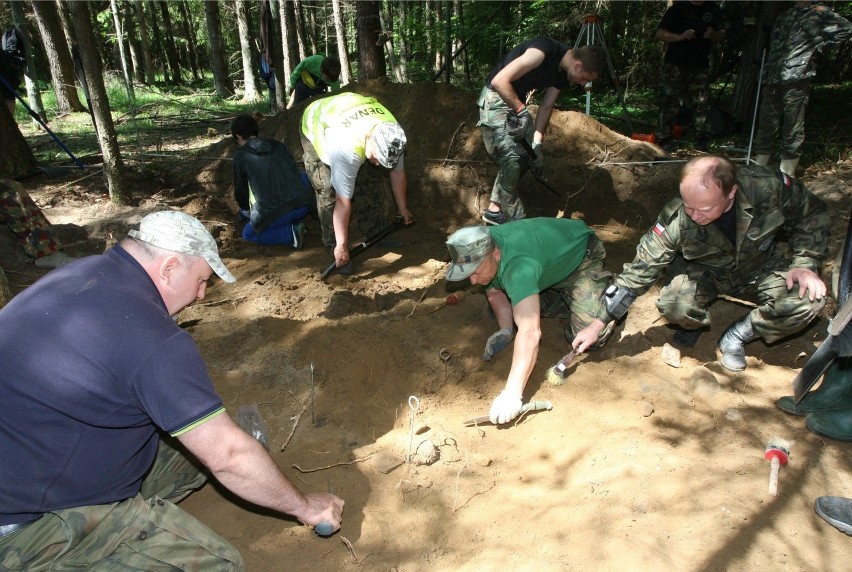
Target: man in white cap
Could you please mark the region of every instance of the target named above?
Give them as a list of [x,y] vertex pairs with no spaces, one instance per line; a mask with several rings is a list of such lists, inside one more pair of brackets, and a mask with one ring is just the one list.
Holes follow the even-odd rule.
[[225,412],[194,341],[172,318],[187,305],[204,298],[207,283],[214,272],[227,283],[236,281],[219,257],[215,240],[198,220],[178,211],[152,213],[106,254],[79,259],[51,272],[15,297],[0,313],[0,481],[0,569],[31,570],[67,568],[151,569],[151,562],[172,569],[245,570],[243,559],[233,546],[174,504],[205,483],[207,476],[195,467],[198,461],[224,486],[247,501],[297,518],[305,524],[339,527],[344,501],[329,493],[302,494],[284,475],[260,443],[243,430]]
[[407,181],[403,157],[407,141],[405,133],[389,110],[372,98],[353,93],[343,93],[318,100],[306,108],[301,120],[301,137],[306,172],[317,195],[317,205],[322,231],[323,244],[335,261],[340,274],[352,273],[349,254],[349,227],[357,181],[360,205],[358,211],[358,219],[361,232],[368,238],[384,230],[388,225],[385,215],[385,196],[382,192],[381,171],[389,172],[391,189],[399,214],[407,225],[413,223],[413,217],[407,206]]
[[600,348],[612,332],[612,323],[603,331],[594,346],[575,336],[594,321],[599,299],[608,285],[611,275],[603,266],[605,251],[603,244],[583,221],[570,219],[532,218],[490,227],[478,226],[462,228],[448,237],[447,244],[452,262],[446,276],[448,281],[460,281],[469,278],[472,284],[486,286],[486,296],[500,328],[488,338],[482,359],[489,362],[495,354],[515,340],[511,367],[505,387],[493,402],[489,413],[492,423],[507,423],[520,414],[523,391],[536,363],[541,335],[540,317],[557,317],[569,320],[564,333],[576,352]]

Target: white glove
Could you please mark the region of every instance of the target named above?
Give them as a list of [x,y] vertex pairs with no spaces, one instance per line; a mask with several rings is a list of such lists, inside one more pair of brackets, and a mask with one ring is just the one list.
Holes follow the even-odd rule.
[[495,424],[503,424],[509,422],[518,416],[522,407],[522,396],[513,392],[504,389],[495,399],[492,404],[489,413],[490,421]]

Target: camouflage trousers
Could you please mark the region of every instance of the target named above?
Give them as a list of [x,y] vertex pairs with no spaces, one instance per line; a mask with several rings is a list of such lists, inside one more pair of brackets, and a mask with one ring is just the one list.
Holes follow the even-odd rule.
[[[386,199],[391,192],[387,170],[372,164],[368,161],[360,169],[356,180],[353,198],[353,207],[357,220],[358,228],[365,238],[369,238],[391,225],[390,201]],[[336,243],[332,217],[336,202],[336,194],[332,186],[330,167],[322,162],[311,142],[301,134],[301,140],[304,152],[303,159],[306,172],[316,194],[318,215],[321,227],[323,245],[328,249],[333,249]]]
[[[592,233],[587,243],[586,256],[577,269],[561,281],[540,293],[540,315],[546,318],[562,318],[570,320],[570,326],[572,337],[594,321],[596,316],[602,294],[611,282],[612,274],[604,269],[605,248],[602,242]],[[594,348],[602,347],[606,342],[612,333],[615,323],[611,321],[602,332]]]
[[745,283],[734,282],[730,278],[713,275],[705,269],[689,264],[678,256],[669,268],[671,279],[662,289],[656,305],[668,321],[688,329],[694,329],[710,326],[711,320],[708,308],[720,293],[758,302],[758,307],[749,312],[754,329],[767,343],[771,343],[802,330],[817,316],[825,303],[825,298],[811,302],[807,297],[799,298],[797,285],[789,291],[786,286],[786,277],[791,261],[777,257],[772,258]]
[[[518,192],[519,179],[529,168],[529,156],[526,150],[508,135],[506,124],[509,108],[496,92],[484,87],[478,99],[480,118],[479,123],[482,139],[488,154],[498,165],[499,169],[490,196],[491,201],[500,205],[508,220],[517,220],[525,218],[525,210]],[[525,136],[528,142],[532,143],[535,129],[532,123]]]
[[810,91],[810,80],[803,80],[797,82],[782,84],[765,85],[762,90],[758,126],[754,147],[755,154],[771,155],[775,147],[775,142],[780,132],[782,140],[780,159],[795,159],[801,156],[801,147],[805,138],[805,113]]
[[664,63],[661,70],[657,93],[657,101],[659,108],[659,117],[657,131],[657,137],[661,139],[671,138],[671,129],[681,106],[692,110],[693,114],[695,130],[697,135],[706,137],[708,133],[706,127],[709,108],[709,69],[702,69],[682,68],[672,64]]
[[53,253],[63,248],[55,235],[51,224],[20,183],[4,178],[0,183],[0,221],[6,224],[19,238],[26,254],[33,258],[39,258]]
[[0,539],[0,571],[17,571],[114,570],[147,572],[155,570],[214,571],[246,570],[243,559],[235,548],[217,534],[174,504],[205,483],[206,477],[185,456],[161,439],[157,458],[135,497],[116,503],[51,511],[21,529]]

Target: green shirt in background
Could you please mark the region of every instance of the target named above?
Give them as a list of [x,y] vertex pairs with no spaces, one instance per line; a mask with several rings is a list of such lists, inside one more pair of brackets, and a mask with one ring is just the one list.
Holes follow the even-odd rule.
[[289,86],[291,90],[295,88],[296,83],[300,78],[309,88],[314,89],[326,85],[330,86],[333,92],[340,90],[340,81],[334,81],[329,84],[324,81],[321,66],[326,56],[321,54],[317,54],[306,58],[299,63],[291,75]]

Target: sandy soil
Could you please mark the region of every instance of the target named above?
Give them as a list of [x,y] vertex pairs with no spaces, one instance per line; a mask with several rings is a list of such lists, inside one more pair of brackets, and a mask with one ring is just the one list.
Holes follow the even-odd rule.
[[[400,86],[372,83],[357,90],[377,95],[406,127],[411,143],[406,159],[416,226],[397,231],[402,248],[371,248],[358,258],[354,276],[318,279],[328,262],[320,246],[318,223],[310,224],[305,251],[248,245],[239,240],[228,161],[234,145],[215,131],[202,141],[204,158],[187,161],[164,174],[137,173],[137,207],[115,207],[105,198],[101,178],[27,181],[28,187],[78,255],[99,252],[148,211],[179,207],[201,218],[221,242],[224,259],[239,281],[233,285],[213,283],[205,300],[184,310],[178,318],[196,339],[231,414],[242,405],[257,404],[266,425],[272,455],[290,478],[305,490],[333,490],[347,501],[341,532],[323,540],[298,523],[246,505],[211,484],[181,505],[239,547],[252,571],[365,569],[414,570],[589,570],[848,570],[852,542],[813,514],[814,498],[827,494],[852,496],[851,446],[821,438],[805,430],[803,420],[780,412],[773,400],[789,393],[796,372],[822,341],[834,304],[804,334],[768,347],[760,341],[748,345],[748,369],[741,374],[726,373],[716,362],[716,341],[724,327],[749,309],[728,299],[713,305],[714,327],[673,367],[662,361],[661,350],[672,334],[653,305],[657,288],[639,299],[606,349],[577,359],[564,386],[546,384],[545,372],[568,351],[559,320],[544,320],[542,349],[524,399],[550,400],[553,410],[530,414],[508,427],[464,427],[464,419],[485,414],[508,373],[512,356],[504,351],[488,364],[480,359],[485,340],[495,327],[482,292],[465,287],[462,302],[447,306],[445,237],[458,227],[477,223],[495,173],[479,139],[473,96],[440,85]],[[533,216],[582,216],[606,243],[608,268],[618,272],[665,200],[676,193],[677,165],[606,165],[654,159],[653,146],[628,140],[578,112],[558,111],[554,116],[546,154],[546,173],[554,193],[526,175],[523,196]],[[825,279],[847,228],[852,164],[817,173],[813,168],[802,177],[836,212]],[[13,289],[19,290],[42,274],[24,259],[9,232],[0,230],[0,252]],[[768,440],[777,437],[792,441],[791,462],[781,470],[779,496],[767,495],[768,462],[762,457]],[[285,140],[298,158],[297,113],[265,119],[261,134]]]

